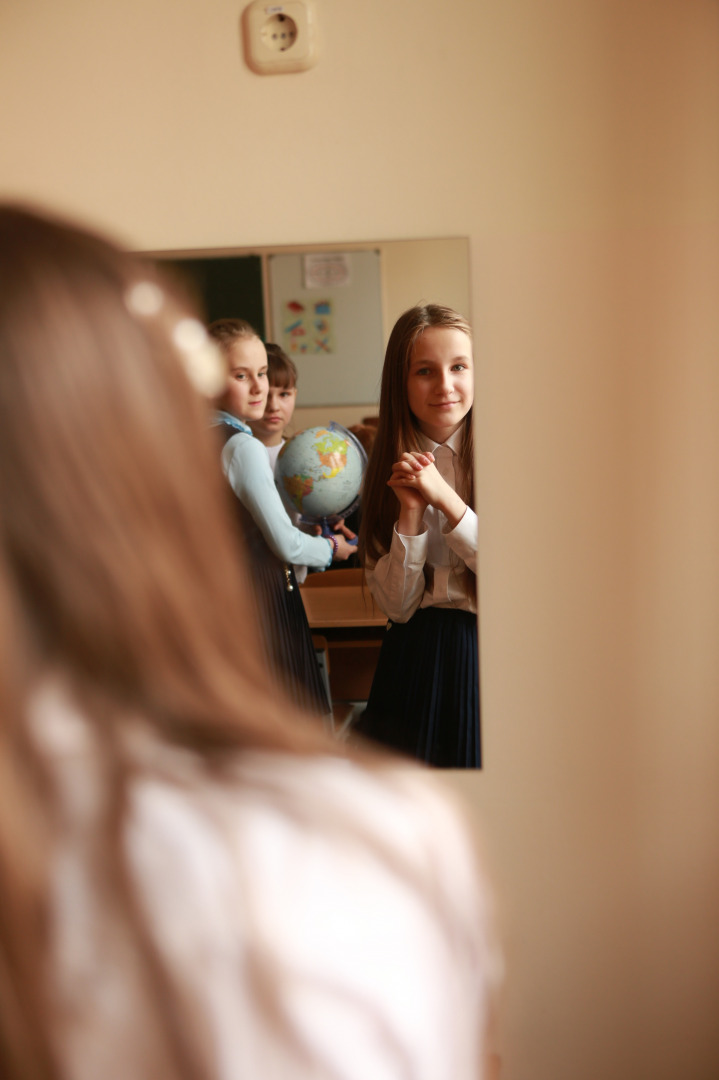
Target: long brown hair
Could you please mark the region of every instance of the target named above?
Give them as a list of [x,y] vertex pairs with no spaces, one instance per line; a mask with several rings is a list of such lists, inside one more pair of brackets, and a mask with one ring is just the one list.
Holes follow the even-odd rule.
[[[239,748],[278,749],[295,753],[331,751],[323,732],[271,693],[251,627],[252,608],[208,422],[208,408],[186,375],[187,314],[152,268],[86,231],[18,207],[0,206],[0,791],[0,1075],[31,1080],[61,1076],[46,994],[50,912],[48,877],[55,830],[63,812],[52,777],[28,732],[33,696],[55,671],[91,728],[104,797],[92,840],[104,918],[111,939],[120,942],[118,961],[138,991],[138,1011],[150,1000],[157,1022],[153,1057],[155,1077],[199,1077],[202,1073],[134,889],[123,850],[123,832],[132,764],[119,748],[130,715],[162,740],[191,750],[207,769],[220,769],[224,755]],[[201,328],[190,321],[190,338]]]
[[[397,518],[398,506],[396,497],[387,484],[393,464],[406,452],[420,449],[420,430],[409,407],[407,391],[407,379],[412,352],[419,337],[429,326],[461,330],[471,338],[471,327],[464,317],[452,309],[436,304],[414,306],[399,317],[391,333],[386,351],[382,375],[378,426],[363,488],[359,549],[361,562],[373,564],[389,550],[394,522]],[[474,477],[472,413],[471,408],[463,420],[461,444],[459,454],[462,483],[459,493],[468,505],[473,506]]]
[[[188,362],[187,347],[200,330],[154,269],[86,231],[27,210],[0,205],[0,1076],[9,1080],[59,1080],[93,1074],[82,1039],[73,1068],[63,1025],[74,1024],[96,1050],[122,1056],[116,1068],[142,1080],[205,1080],[216,1072],[209,1024],[173,957],[163,950],[127,848],[138,780],[159,780],[197,802],[218,783],[235,792],[242,750],[274,750],[289,755],[342,753],[316,725],[271,691],[254,632],[252,606],[207,412],[186,371],[198,374],[195,353]],[[424,862],[388,843],[385,849],[350,806],[314,804],[304,784],[290,790],[279,773],[253,778],[251,764],[242,781],[262,790],[279,814],[373,852],[411,887],[418,879],[459,957],[474,947],[472,926],[457,934],[450,894],[427,888]],[[113,997],[93,1028],[93,985],[71,977],[70,999],[57,1000],[56,863],[69,852],[79,863],[88,906],[75,913],[96,967],[122,995],[131,1036],[115,1017]],[[244,950],[248,996],[277,1044],[312,1070],[313,1052],[281,1005],[281,970],[268,965],[265,942],[253,940],[252,865],[238,866]],[[92,803],[77,826],[61,769],[36,734],[38,699],[58,682],[81,721],[90,749]],[[149,753],[136,753],[136,734]]]

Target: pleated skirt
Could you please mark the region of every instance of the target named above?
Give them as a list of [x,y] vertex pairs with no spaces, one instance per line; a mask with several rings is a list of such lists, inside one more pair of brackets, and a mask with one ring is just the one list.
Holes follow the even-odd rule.
[[302,709],[324,717],[330,713],[331,707],[323,681],[301,595],[292,567],[281,560],[270,550],[261,531],[249,512],[233,494],[232,501],[248,560],[256,611],[268,669],[268,679]]
[[253,569],[253,582],[272,673],[289,697],[301,708],[319,715],[327,715],[331,709],[327,696],[299,588],[292,567],[278,562],[275,566],[271,561],[255,562]]
[[407,623],[391,623],[384,638],[366,710],[356,725],[356,730],[365,737],[433,766],[449,768],[480,768],[481,757],[477,619],[474,614],[453,609],[426,608],[418,610]]

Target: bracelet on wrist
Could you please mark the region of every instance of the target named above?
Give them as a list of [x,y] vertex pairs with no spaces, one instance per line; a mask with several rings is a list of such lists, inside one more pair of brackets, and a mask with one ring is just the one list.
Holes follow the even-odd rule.
[[331,544],[332,550],[332,560],[336,557],[339,547],[337,539],[334,534],[330,534],[327,538]]

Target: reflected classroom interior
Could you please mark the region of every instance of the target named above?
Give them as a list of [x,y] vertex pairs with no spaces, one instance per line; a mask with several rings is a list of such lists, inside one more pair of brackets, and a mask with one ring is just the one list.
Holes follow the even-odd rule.
[[[396,319],[409,308],[424,301],[445,305],[465,314],[471,323],[469,245],[467,237],[437,238],[193,250],[169,250],[142,253],[175,276],[194,299],[207,321],[229,317],[246,319],[266,341],[276,341],[291,357],[298,368],[298,397],[290,433],[335,421],[345,426],[361,425],[376,418],[385,346]],[[348,737],[351,716],[362,713],[381,641],[382,627],[364,611],[369,601],[365,587],[350,577],[355,571],[338,572],[343,589],[329,588],[330,578],[302,588],[306,609],[327,666],[339,736]],[[342,611],[336,610],[338,597],[343,598]]]

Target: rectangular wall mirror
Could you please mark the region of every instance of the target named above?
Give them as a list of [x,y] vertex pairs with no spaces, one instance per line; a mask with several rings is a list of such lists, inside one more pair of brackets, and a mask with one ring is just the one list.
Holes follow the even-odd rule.
[[[451,307],[470,318],[469,241],[463,237],[184,251],[160,251],[144,253],[180,279],[198,301],[207,321],[230,317],[247,319],[265,340],[278,343],[293,360],[298,368],[298,397],[290,432],[335,421],[349,427],[377,415],[384,351],[392,328],[400,314],[418,303],[433,302]],[[326,644],[330,689],[337,722],[346,727],[366,700],[385,629],[386,617],[373,606],[361,584],[350,583],[347,573],[361,575],[360,569],[339,571],[341,584],[324,588],[331,578],[313,574],[302,592],[311,628]],[[337,706],[348,705],[350,712],[337,711]]]

